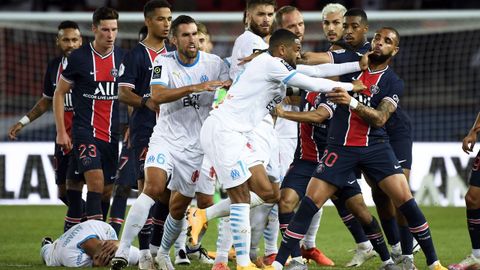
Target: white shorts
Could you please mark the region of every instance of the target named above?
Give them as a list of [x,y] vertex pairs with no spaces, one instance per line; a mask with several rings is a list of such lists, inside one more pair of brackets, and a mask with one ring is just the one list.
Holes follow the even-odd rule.
[[196,186],[196,192],[208,195],[212,195],[213,196],[215,192],[216,183],[217,179],[216,173],[212,163],[210,159],[205,155],[203,160],[201,169],[199,179]]
[[284,177],[290,166],[293,161],[294,156],[297,144],[297,138],[278,138],[279,143],[280,169],[280,178],[282,181]]
[[149,167],[155,167],[164,170],[167,174],[167,178],[170,179],[168,187],[171,191],[176,191],[187,197],[193,198],[195,195],[196,185],[199,179],[202,161],[203,159],[203,153],[193,152],[174,147],[172,144],[161,137],[151,137],[145,163],[145,169]]
[[249,165],[253,159],[253,150],[248,140],[248,137],[243,133],[224,128],[220,120],[215,116],[209,116],[205,121],[201,129],[200,138],[201,144],[207,158],[211,160],[215,169],[219,181],[226,190],[240,185],[247,181],[250,177]]
[[277,183],[280,181],[280,159],[278,139],[277,134],[273,126],[273,122],[269,122],[264,119],[260,123],[249,135],[249,139],[254,147],[254,160],[262,162],[267,172],[267,175],[271,177],[272,182]]

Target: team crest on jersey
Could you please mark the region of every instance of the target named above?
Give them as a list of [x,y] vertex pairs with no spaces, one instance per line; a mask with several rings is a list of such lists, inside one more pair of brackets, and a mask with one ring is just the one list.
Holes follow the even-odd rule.
[[238,180],[236,179],[240,178],[240,172],[236,169],[232,169],[230,175],[232,180]]
[[209,81],[209,79],[207,75],[202,75],[200,78],[201,83]]
[[110,72],[111,75],[115,78],[119,77],[119,73],[118,69],[114,68],[112,68],[112,70]]
[[153,67],[152,74],[152,79],[160,79],[161,77],[162,70],[162,66],[160,65],[161,66],[157,66]]
[[380,87],[379,89],[378,85],[374,85],[376,84],[370,86],[370,91],[372,95],[372,96],[379,93],[380,91]]
[[285,65],[285,66],[288,70],[289,71],[295,70],[294,69],[294,68],[284,60],[282,59],[280,60],[283,65]]

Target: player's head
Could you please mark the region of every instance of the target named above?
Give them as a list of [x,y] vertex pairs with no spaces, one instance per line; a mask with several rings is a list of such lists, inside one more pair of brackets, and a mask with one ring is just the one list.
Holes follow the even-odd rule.
[[198,51],[198,34],[197,25],[195,21],[192,17],[185,15],[181,15],[173,21],[171,26],[172,42],[176,47],[179,55],[184,57],[188,59],[193,59],[197,57]]
[[282,58],[284,60],[293,67],[296,68],[296,60],[300,55],[301,46],[301,42],[299,38],[295,34],[288,30],[284,29],[279,29],[273,32],[270,38],[269,45],[269,51],[273,56]]
[[246,17],[247,27],[254,33],[262,37],[268,36],[271,32],[271,26],[272,26],[276,2],[275,0],[249,0],[247,2]]
[[199,44],[199,50],[202,51],[209,53],[211,52],[213,47],[213,43],[211,41],[210,35],[207,28],[205,24],[198,22],[197,23],[198,36]]
[[325,6],[322,10],[322,21],[323,31],[325,36],[330,43],[334,43],[342,39],[343,33],[343,29],[344,15],[347,10],[343,5],[336,3],[330,3]]
[[138,40],[140,41],[144,40],[147,36],[148,32],[148,29],[146,25],[142,26],[139,30],[138,35]]
[[114,44],[118,31],[118,21],[117,23],[119,17],[118,13],[115,9],[107,7],[100,7],[93,12],[92,29],[95,37],[94,44],[96,46],[103,50],[108,50],[113,48]]
[[72,51],[78,48],[82,45],[82,39],[78,24],[75,22],[66,20],[61,22],[58,26],[58,31],[56,39],[56,44],[62,52],[64,56],[69,56]]
[[367,16],[364,10],[356,8],[352,8],[347,11],[344,15],[343,27],[344,29],[344,39],[347,44],[355,48],[363,45],[366,41],[366,35],[368,31],[368,21]]
[[292,32],[302,41],[303,41],[305,30],[305,26],[303,16],[299,10],[295,7],[291,6],[282,6],[275,14],[275,29],[279,29],[281,28],[286,29]]
[[400,36],[398,32],[395,28],[389,27],[382,27],[376,31],[371,44],[373,53],[369,55],[369,59],[372,64],[380,64],[388,62],[391,58],[397,54],[399,50]]
[[165,0],[151,0],[145,4],[144,8],[144,12],[145,24],[148,28],[149,34],[150,35],[157,39],[167,39],[168,37],[172,19],[171,9],[171,5]]

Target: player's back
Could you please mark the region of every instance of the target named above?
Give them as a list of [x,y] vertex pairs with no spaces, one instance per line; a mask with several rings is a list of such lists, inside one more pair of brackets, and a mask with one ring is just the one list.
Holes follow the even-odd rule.
[[72,94],[72,99],[75,110],[73,121],[73,138],[81,136],[90,136],[108,142],[117,142],[119,134],[118,97],[118,69],[124,55],[124,50],[119,47],[115,46],[113,50],[106,55],[102,55],[95,51],[92,45],[89,43],[72,52],[69,58],[69,64],[62,74],[62,78],[73,85]]
[[211,114],[217,116],[227,126],[233,130],[244,132],[249,132],[259,124],[262,120],[276,105],[282,101],[285,96],[286,86],[287,82],[296,72],[289,64],[279,58],[273,57],[268,53],[263,53],[254,59],[234,81],[224,101],[217,110],[212,111]]
[[[214,96],[215,93],[208,91],[198,93],[194,93],[171,102],[160,104],[160,115],[156,125],[151,140],[156,136],[161,136],[171,142],[174,147],[178,147],[192,151],[201,151],[200,145],[198,141],[200,129],[211,109]],[[162,85],[168,88],[177,88],[194,84],[198,84],[209,81],[216,80],[228,80],[228,70],[223,60],[219,57],[215,55],[199,51],[195,62],[191,64],[182,63],[178,57],[178,53],[175,51],[157,57],[154,64],[151,83],[153,85],[157,84]]]
[[250,55],[254,52],[259,50],[263,50],[268,48],[268,44],[259,36],[255,34],[249,30],[247,30],[235,40],[230,59],[231,60],[229,73],[230,79],[235,80],[236,78],[250,63],[243,65],[238,65],[240,61],[239,59],[246,57]]
[[81,247],[82,244],[89,239],[96,238],[100,240],[117,240],[117,236],[114,229],[108,224],[102,221],[96,220],[89,220],[74,226],[67,231],[59,238],[54,243],[53,254],[54,261],[50,262],[51,267],[52,266],[83,267],[92,266],[93,260],[85,252]]

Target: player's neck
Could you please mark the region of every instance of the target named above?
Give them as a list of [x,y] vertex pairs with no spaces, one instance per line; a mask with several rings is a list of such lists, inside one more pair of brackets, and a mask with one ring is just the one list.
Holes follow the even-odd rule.
[[113,49],[113,47],[108,47],[99,46],[95,40],[92,42],[94,50],[98,53],[103,56],[109,54]]
[[376,64],[378,63],[373,64],[375,63],[370,63],[369,66],[369,70],[373,72],[385,69],[388,65],[389,61],[385,61],[387,62],[380,63]]
[[164,48],[165,46],[165,40],[167,39],[161,39],[153,37],[154,36],[147,35],[147,37],[142,41],[144,45],[145,45],[150,48],[156,50],[154,51],[158,51]]

